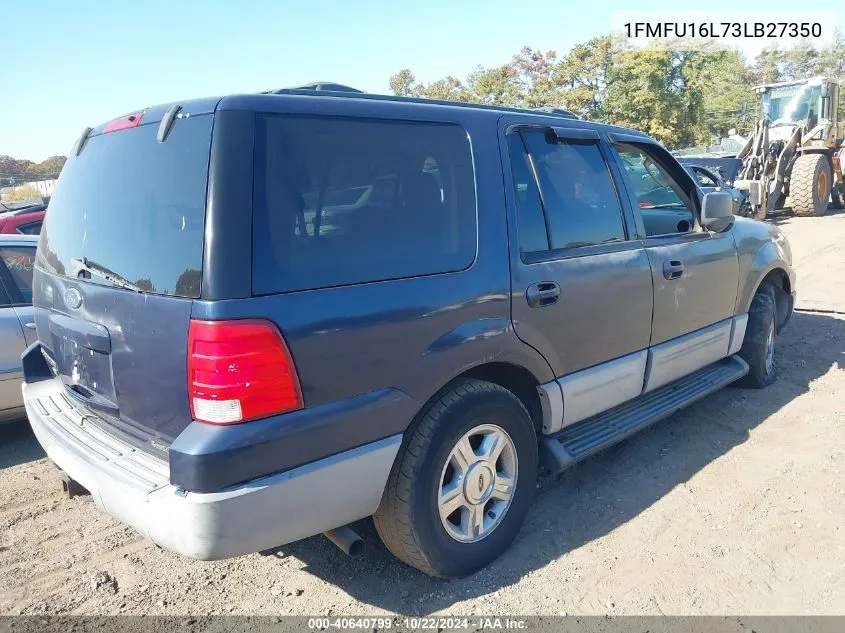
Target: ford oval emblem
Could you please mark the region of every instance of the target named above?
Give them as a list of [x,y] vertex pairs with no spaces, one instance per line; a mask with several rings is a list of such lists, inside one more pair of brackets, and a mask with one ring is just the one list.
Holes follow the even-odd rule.
[[75,288],[67,288],[64,292],[64,301],[67,307],[73,309],[79,308],[82,303],[82,296],[80,292]]

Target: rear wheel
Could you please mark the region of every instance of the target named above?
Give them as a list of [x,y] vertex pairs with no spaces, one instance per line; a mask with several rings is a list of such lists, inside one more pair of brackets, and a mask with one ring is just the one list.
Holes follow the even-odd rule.
[[443,577],[460,577],[474,572],[498,557],[511,543],[522,525],[535,489],[537,466],[537,442],[533,423],[524,406],[515,395],[498,385],[480,380],[468,380],[458,384],[440,396],[429,408],[400,451],[374,519],[376,527],[386,547],[402,561],[428,574]]
[[777,336],[777,319],[775,291],[771,285],[765,284],[759,288],[753,299],[749,313],[745,336],[739,355],[749,364],[750,372],[741,380],[740,384],[747,387],[759,389],[771,384],[777,379],[777,370],[775,362],[775,348]]
[[795,214],[801,216],[823,215],[827,207],[832,184],[830,163],[824,154],[805,154],[798,157],[794,164],[790,178],[790,197]]

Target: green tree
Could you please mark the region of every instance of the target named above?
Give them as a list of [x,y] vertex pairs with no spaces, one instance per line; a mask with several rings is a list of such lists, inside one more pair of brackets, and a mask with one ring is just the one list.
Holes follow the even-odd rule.
[[40,176],[57,178],[68,158],[65,156],[58,155],[49,157],[43,161],[35,165],[30,167],[28,171]]
[[803,40],[793,47],[784,51],[781,58],[782,62],[782,80],[801,80],[809,78],[817,74],[819,69],[819,52],[808,40]]
[[416,82],[415,76],[409,69],[405,68],[393,75],[389,79],[389,86],[393,94],[397,96],[414,96],[414,90]]
[[763,49],[761,53],[756,57],[753,65],[750,71],[750,78],[753,85],[758,85],[777,82],[783,80],[783,74],[781,68],[783,61],[783,53],[775,46],[771,46]]
[[601,109],[608,122],[641,130],[670,147],[675,146],[682,137],[680,125],[684,109],[684,100],[676,88],[677,72],[672,55],[668,51],[650,50],[637,50],[620,53],[608,73],[609,78],[606,96]]
[[464,89],[467,93],[468,101],[486,104],[510,106],[520,102],[520,87],[517,83],[515,70],[509,64],[495,68],[487,69],[479,66],[468,76]]
[[625,77],[614,71],[617,64],[625,50],[623,40],[612,36],[593,38],[585,43],[576,45],[553,69],[552,83],[558,88],[557,101],[574,112],[586,118],[601,118],[605,98],[616,80]]
[[[845,40],[841,31],[837,29],[833,34],[831,42],[820,50],[818,58],[818,65],[817,72],[821,75],[845,83]],[[840,87],[838,110],[838,119],[840,127],[839,136],[843,135],[845,123],[845,86]]]
[[699,59],[685,70],[701,95],[701,118],[697,126],[701,132],[698,136],[701,142],[710,143],[726,136],[732,127],[743,133],[749,132],[753,124],[755,103],[755,96],[752,89],[751,71],[740,52],[732,50],[722,50],[701,54]]
[[555,81],[554,72],[558,60],[556,52],[551,50],[544,53],[526,46],[514,56],[508,66],[511,73],[511,81],[516,91],[517,95],[514,105],[520,105],[524,107],[533,108],[561,105],[557,97],[558,87]]

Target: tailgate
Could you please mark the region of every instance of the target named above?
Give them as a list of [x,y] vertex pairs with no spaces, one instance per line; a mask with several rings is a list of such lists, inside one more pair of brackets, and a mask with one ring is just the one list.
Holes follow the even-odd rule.
[[49,362],[75,405],[95,412],[102,423],[138,447],[155,452],[162,451],[190,423],[186,371],[187,339],[193,299],[199,297],[202,268],[207,179],[213,115],[208,114],[177,120],[163,143],[157,139],[158,121],[145,124],[142,113],[138,113],[141,124],[93,135],[87,139],[78,155],[72,155],[63,169],[39,242],[33,290],[37,333]]

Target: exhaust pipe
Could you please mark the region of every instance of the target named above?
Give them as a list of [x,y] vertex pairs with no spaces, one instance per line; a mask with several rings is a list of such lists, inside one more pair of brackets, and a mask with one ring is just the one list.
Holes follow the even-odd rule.
[[348,526],[344,526],[325,532],[324,536],[328,539],[346,554],[353,558],[359,557],[365,552],[366,546],[362,538]]

